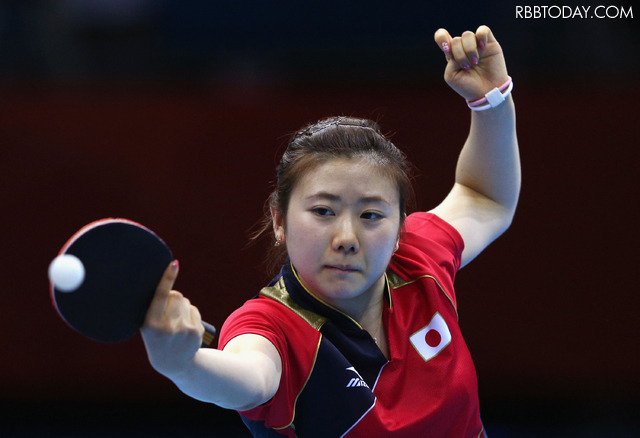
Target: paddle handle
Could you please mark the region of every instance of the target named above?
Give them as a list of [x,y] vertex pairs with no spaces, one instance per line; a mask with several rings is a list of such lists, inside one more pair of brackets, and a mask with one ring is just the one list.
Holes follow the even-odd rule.
[[204,333],[201,346],[202,348],[207,347],[211,346],[210,345],[213,341],[217,332],[216,328],[212,325],[203,321],[202,320],[202,324],[205,329],[205,333]]

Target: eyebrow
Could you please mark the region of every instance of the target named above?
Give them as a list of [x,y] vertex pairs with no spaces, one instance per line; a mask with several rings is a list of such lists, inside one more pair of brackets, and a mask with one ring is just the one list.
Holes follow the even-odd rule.
[[[325,191],[321,191],[307,197],[307,200],[311,200],[320,199],[332,201],[341,201],[341,196]],[[383,197],[374,195],[375,196],[366,196],[358,199],[358,203],[381,203],[389,205],[392,204]]]

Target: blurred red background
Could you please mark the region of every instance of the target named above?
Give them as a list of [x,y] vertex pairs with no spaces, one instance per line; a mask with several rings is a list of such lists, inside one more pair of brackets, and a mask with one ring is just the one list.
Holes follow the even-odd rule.
[[[4,90],[1,115],[3,239],[4,313],[0,323],[9,351],[0,367],[2,397],[17,401],[177,401],[185,396],[150,368],[139,336],[123,344],[100,344],[84,339],[59,319],[48,298],[47,265],[67,238],[87,222],[104,217],[127,217],[146,224],[164,238],[182,264],[176,287],[197,304],[206,319],[219,327],[230,312],[257,293],[268,277],[261,264],[265,245],[247,247],[249,230],[260,220],[286,134],[303,124],[329,114],[349,114],[378,118],[384,129],[395,132],[394,142],[406,151],[419,171],[416,182],[421,209],[437,204],[451,186],[457,153],[465,137],[469,115],[464,105],[445,86],[429,88],[289,88],[284,86],[241,90],[240,97],[223,89],[200,90],[152,88]],[[484,400],[566,400],[575,402],[636,399],[640,383],[635,279],[632,275],[634,222],[629,205],[637,194],[628,166],[638,157],[635,143],[619,134],[634,123],[632,103],[610,107],[606,124],[595,109],[607,106],[607,93],[558,97],[547,90],[532,90],[521,84],[515,92],[524,176],[520,207],[511,229],[458,275],[460,320],[478,370],[481,394]],[[548,110],[551,99],[564,110],[561,117]]]

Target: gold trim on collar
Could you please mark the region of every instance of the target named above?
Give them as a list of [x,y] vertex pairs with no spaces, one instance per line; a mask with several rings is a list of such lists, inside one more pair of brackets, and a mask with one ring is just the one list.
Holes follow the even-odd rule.
[[286,289],[284,279],[282,276],[274,286],[264,288],[260,291],[260,295],[270,298],[282,304],[291,310],[316,330],[320,330],[321,328],[327,320],[327,318],[319,315],[309,310],[307,310],[298,305],[291,297]]
[[339,309],[326,302],[312,293],[303,283],[298,275],[297,271],[293,265],[291,264],[292,271],[298,282],[304,289],[308,294],[323,305],[341,314],[349,319],[359,327],[357,328],[363,329],[361,325],[357,321],[347,314],[343,312]]

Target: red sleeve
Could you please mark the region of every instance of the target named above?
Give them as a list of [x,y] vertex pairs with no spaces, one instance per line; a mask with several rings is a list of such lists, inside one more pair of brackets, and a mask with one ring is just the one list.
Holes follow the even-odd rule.
[[308,324],[300,317],[283,305],[267,297],[260,296],[248,301],[228,317],[220,331],[219,348],[223,349],[230,340],[242,334],[257,334],[269,340],[279,352],[283,366],[282,375],[279,387],[274,397],[268,402],[251,410],[240,413],[251,420],[264,421],[267,427],[279,429],[285,427],[293,421],[295,402],[305,383],[312,369],[320,339],[320,333]]
[[269,340],[276,348],[284,359],[283,355],[287,352],[286,338],[282,329],[281,324],[277,324],[277,309],[278,303],[273,302],[273,300],[265,301],[264,297],[259,298],[247,301],[243,306],[233,312],[226,320],[220,332],[219,343],[218,349],[223,349],[230,340],[242,334],[254,334],[262,336]]
[[457,230],[445,221],[432,213],[421,212],[408,215],[402,230],[399,248],[392,259],[390,265],[391,269],[404,279],[410,281],[425,275],[430,275],[436,278],[450,297],[455,306],[457,306],[453,284],[456,273],[460,267],[464,242]]

